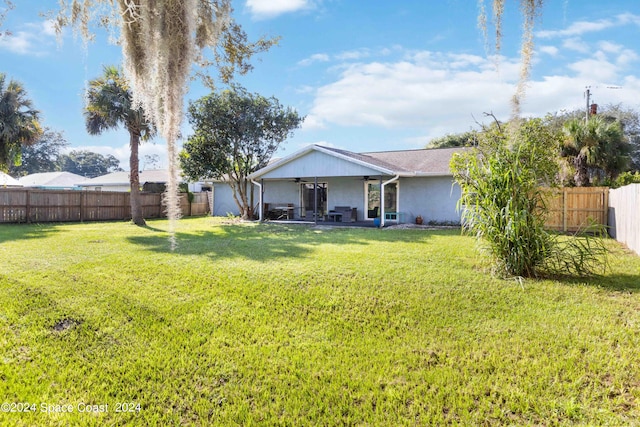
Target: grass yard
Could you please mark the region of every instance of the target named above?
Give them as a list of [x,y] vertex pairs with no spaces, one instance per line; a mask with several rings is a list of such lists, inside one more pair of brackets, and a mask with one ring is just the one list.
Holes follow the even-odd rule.
[[489,277],[476,253],[474,241],[456,231],[333,229],[234,223],[214,218],[194,218],[179,222],[179,249],[169,252],[165,220],[151,221],[142,229],[125,223],[101,223],[0,226],[0,395],[4,403],[0,425],[204,425],[430,425],[434,424],[529,425],[640,425],[640,260],[611,240],[610,270],[601,278],[583,280],[505,281]]

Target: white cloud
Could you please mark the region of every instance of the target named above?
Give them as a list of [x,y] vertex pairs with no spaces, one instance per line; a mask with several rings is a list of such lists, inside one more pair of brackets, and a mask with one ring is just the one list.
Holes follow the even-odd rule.
[[312,86],[308,85],[301,85],[295,89],[295,92],[299,94],[306,94],[315,92],[316,88]]
[[582,36],[581,35],[588,33],[600,31],[620,24],[620,20],[613,21],[608,19],[604,19],[593,22],[583,21],[575,22],[565,29],[563,30],[552,30],[540,31],[536,33],[536,37],[543,38],[568,37]]
[[618,68],[617,66],[602,58],[591,58],[578,61],[569,65],[568,68],[576,72],[578,78],[593,82],[598,81],[612,81],[616,79],[618,75]]
[[26,31],[18,31],[12,34],[6,35],[0,35],[0,50],[5,50],[16,54],[23,55],[43,56],[49,53],[54,42],[55,36],[55,32],[52,21],[46,21],[37,24],[31,23],[25,25]]
[[631,13],[625,13],[623,14],[617,15],[617,20],[622,24],[632,24],[640,26],[640,15],[635,15]]
[[297,63],[297,65],[302,66],[308,66],[314,63],[319,62],[326,62],[330,60],[329,55],[322,53],[317,53],[319,54],[314,54],[309,57],[302,60]]
[[618,56],[616,60],[616,64],[620,66],[626,66],[633,62],[638,61],[639,57],[637,53],[631,50],[627,49],[623,49]]
[[246,0],[246,5],[254,19],[267,19],[276,17],[283,14],[308,9],[313,6],[310,0]]
[[359,49],[357,50],[345,51],[340,53],[335,56],[336,59],[341,60],[357,60],[369,57],[371,56],[371,51],[368,49]]
[[509,100],[513,93],[515,79],[519,73],[517,63],[507,61],[501,65],[500,73],[495,72],[492,61],[474,56],[450,55],[431,52],[421,52],[414,55],[412,61],[407,60],[394,63],[373,62],[368,64],[357,64],[347,67],[336,81],[318,89],[316,99],[304,125],[312,128],[330,124],[349,126],[370,126],[386,128],[402,128],[420,123],[425,127],[439,126],[444,129],[455,125],[455,121],[468,123],[472,115],[488,110],[508,115]]
[[301,126],[301,130],[305,131],[322,129],[326,128],[326,125],[320,117],[312,114],[306,116]]
[[629,13],[620,14],[611,19],[603,19],[595,21],[579,21],[574,23],[562,30],[547,30],[535,32],[538,38],[547,38],[568,37],[575,38],[590,33],[598,32],[607,29],[631,24],[640,26],[640,16]]
[[619,44],[617,44],[607,41],[599,41],[598,46],[602,51],[610,53],[616,53],[620,52],[623,48],[623,46]]
[[563,41],[562,46],[564,48],[581,53],[588,53],[590,50],[589,44],[578,38],[570,38]]
[[[508,119],[511,113],[510,100],[514,93],[519,74],[519,62],[517,58],[501,58],[497,71],[493,59],[474,55],[424,51],[408,52],[398,61],[343,64],[333,82],[317,88],[314,101],[303,126],[304,130],[327,129],[337,126],[391,129],[415,135],[404,138],[407,144],[423,145],[425,140],[448,133],[462,132],[474,126],[475,120],[484,121],[483,112],[491,112],[501,120]],[[581,108],[585,86],[623,84],[629,92],[625,97],[600,94],[601,103],[630,101],[629,106],[636,106],[640,97],[640,80],[633,77],[625,77],[620,62],[637,60],[635,52],[622,48],[616,53],[601,50],[568,64],[554,63],[554,73],[529,82],[526,95],[522,103],[522,114],[540,117],[549,112]],[[549,49],[550,54],[559,54],[557,49]],[[609,50],[615,50],[614,46],[604,45]]]
[[557,56],[559,52],[559,50],[557,47],[553,46],[542,46],[537,49],[541,52],[547,54],[551,56]]

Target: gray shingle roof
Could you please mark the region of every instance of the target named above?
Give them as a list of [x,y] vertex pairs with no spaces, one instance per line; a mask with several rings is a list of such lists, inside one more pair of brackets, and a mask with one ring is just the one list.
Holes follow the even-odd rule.
[[378,152],[362,153],[360,155],[375,159],[377,161],[384,162],[393,165],[392,169],[400,173],[405,172],[423,174],[440,174],[444,175],[451,174],[449,165],[452,157],[455,152],[459,152],[466,151],[466,148],[457,147],[455,148],[429,149],[403,150]]
[[306,155],[312,151],[318,151],[366,166],[379,171],[383,174],[395,174],[405,176],[452,176],[449,165],[454,153],[467,151],[468,148],[423,149],[357,153],[346,150],[317,145],[310,145],[286,157],[274,162],[250,175],[252,179],[266,174],[280,167]]
[[398,170],[398,167],[399,166],[372,155],[373,153],[368,154],[364,153],[356,153],[345,150],[338,149],[329,147],[323,147],[323,149],[330,151],[335,152],[347,157],[376,166],[391,170]]

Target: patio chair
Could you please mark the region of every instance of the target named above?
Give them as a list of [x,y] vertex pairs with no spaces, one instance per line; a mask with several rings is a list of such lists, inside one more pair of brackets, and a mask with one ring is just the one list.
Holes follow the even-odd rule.
[[379,215],[379,207],[377,206],[372,209],[368,210],[368,218],[377,218]]

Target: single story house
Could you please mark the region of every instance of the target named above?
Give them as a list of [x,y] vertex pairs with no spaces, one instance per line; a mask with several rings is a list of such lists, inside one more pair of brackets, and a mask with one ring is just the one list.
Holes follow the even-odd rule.
[[0,172],[0,188],[12,188],[23,187],[23,184],[9,175],[1,171]]
[[[460,215],[456,207],[462,191],[454,182],[449,165],[453,154],[465,148],[426,149],[357,153],[318,145],[311,145],[299,151],[272,163],[250,175],[251,180],[260,190],[259,216],[261,220],[268,218],[284,218],[292,220],[374,221],[383,227],[387,223],[413,223],[419,215],[425,222],[460,223]],[[220,194],[216,194],[216,200],[220,202]]]
[[[126,192],[130,191],[130,175],[128,171],[121,171],[111,173],[81,182],[77,184],[86,190],[101,191],[113,191]],[[159,169],[157,170],[144,170],[139,173],[140,184],[143,191],[150,192],[164,192],[166,184],[169,178],[169,171],[165,169]],[[198,193],[190,186],[189,190]]]
[[77,184],[87,179],[86,177],[76,174],[68,172],[45,172],[41,173],[33,173],[19,178],[19,181],[26,187],[42,189],[62,190],[63,189],[72,189],[76,190],[81,189]]

